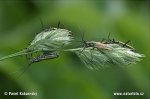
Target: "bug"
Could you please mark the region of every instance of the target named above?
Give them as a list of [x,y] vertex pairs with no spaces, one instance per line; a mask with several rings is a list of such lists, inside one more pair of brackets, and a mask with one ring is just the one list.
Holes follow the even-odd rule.
[[112,50],[111,46],[110,46],[108,42],[107,44],[103,43],[94,41],[86,41],[83,39],[84,37],[84,33],[82,33],[82,42],[84,47],[83,46],[83,51],[85,48],[92,47],[94,50],[94,48],[108,50]]
[[[29,52],[33,50],[39,50],[45,54],[39,56],[35,58],[32,58],[32,60],[29,59],[32,57],[32,52],[30,55],[30,53],[26,55],[28,60],[32,62],[31,63],[33,62],[40,61],[43,59],[44,60],[51,57],[49,57],[50,53],[50,52],[54,52],[56,50],[60,50],[64,47],[69,44],[72,39],[72,35],[73,35],[71,32],[71,31],[65,29],[61,29],[60,26],[61,24],[59,20],[57,27],[58,28],[52,28],[52,27],[45,29],[44,29],[42,20],[40,20],[41,22],[42,27],[43,31],[41,33],[37,34],[33,41],[29,43],[31,44],[28,46],[30,47],[26,48],[27,52]],[[52,55],[59,56],[55,54],[57,53],[53,54],[55,53],[50,54]],[[43,56],[48,56],[46,57]]]
[[[104,44],[100,42],[92,41],[86,41],[83,39],[84,37],[84,33],[82,33],[82,42],[83,49],[80,51],[79,56],[79,58],[81,54],[85,57],[86,57],[86,58],[89,62],[87,63],[91,64],[90,68],[94,68],[97,69],[97,67],[91,67],[93,63],[94,65],[94,60],[93,60],[95,56],[95,53],[94,55],[95,51],[99,52],[100,53],[96,53],[105,57],[109,57],[104,51],[104,50],[107,51],[105,50],[110,51],[114,48],[112,48],[112,44]],[[87,55],[83,53],[85,53],[84,49],[85,51],[87,47],[87,49],[90,48],[90,52],[88,53],[90,53],[90,57],[88,56],[85,56]],[[110,58],[106,59],[110,62],[112,61]]]
[[128,48],[132,50],[130,51],[136,51],[135,48],[128,44],[128,43],[132,41],[129,40],[126,42],[125,43],[120,41],[116,41],[115,39],[110,39],[110,34],[109,32],[108,37],[107,39],[103,39],[101,42],[104,44],[118,44],[122,47]]
[[36,57],[30,59],[29,61],[29,65],[30,65],[36,62],[41,62],[39,61],[45,60],[57,58],[59,57],[59,54],[55,52],[44,52],[43,54]]

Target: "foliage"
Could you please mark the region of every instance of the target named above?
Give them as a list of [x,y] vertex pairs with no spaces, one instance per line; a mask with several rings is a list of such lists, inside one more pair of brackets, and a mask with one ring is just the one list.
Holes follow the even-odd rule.
[[[81,34],[78,27],[79,25],[85,33],[85,38],[89,41],[94,40],[100,42],[101,38],[106,38],[109,32],[111,32],[113,37],[119,41],[127,42],[125,40],[131,40],[132,44],[131,45],[136,49],[138,53],[143,53],[146,57],[141,61],[136,64],[132,64],[129,66],[124,66],[127,68],[118,68],[108,65],[110,68],[101,69],[98,71],[90,71],[84,67],[84,64],[80,60],[74,53],[81,51],[65,52],[60,53],[60,57],[52,60],[43,61],[38,63],[33,64],[19,79],[15,79],[24,69],[27,65],[26,58],[21,56],[6,60],[7,61],[0,61],[0,83],[1,87],[0,94],[1,94],[0,98],[3,99],[21,98],[22,99],[117,99],[121,96],[116,96],[113,95],[114,92],[144,92],[144,96],[122,96],[120,97],[123,99],[150,99],[150,90],[149,86],[150,82],[149,76],[150,70],[150,43],[149,45],[150,39],[150,23],[149,4],[150,4],[148,0],[136,0],[132,1],[126,0],[59,0],[24,0],[26,1],[18,0],[0,0],[0,57],[8,55],[28,46],[27,44],[35,37],[35,34],[41,32],[41,26],[39,18],[42,18],[45,27],[53,26],[57,27],[56,23],[60,21],[64,24],[66,28],[72,31],[74,35],[74,40],[72,44],[76,43],[76,41],[81,40]],[[12,91],[13,92],[23,91],[24,92],[36,92],[39,94],[36,96],[4,96],[3,92],[8,92]],[[67,50],[70,46],[67,45],[63,50]],[[72,47],[70,48],[77,48],[78,44]],[[93,51],[97,53],[97,48],[91,51]],[[87,47],[84,51],[88,51]],[[89,57],[92,56],[88,53]],[[79,48],[84,49],[81,46]]]

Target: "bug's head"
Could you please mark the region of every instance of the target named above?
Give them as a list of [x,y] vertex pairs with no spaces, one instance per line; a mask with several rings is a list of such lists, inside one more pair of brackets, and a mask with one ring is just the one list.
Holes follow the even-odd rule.
[[84,33],[82,33],[81,37],[82,35],[82,43],[84,47],[94,47],[95,46],[95,42],[94,41],[90,41],[90,42],[84,40]]
[[85,45],[85,47],[94,47],[95,46],[95,42],[93,41],[89,41],[91,42],[86,42]]
[[95,42],[93,41],[87,42],[89,41],[84,40],[84,32],[82,32],[81,35],[81,39],[82,39],[81,43],[83,43],[81,45],[85,47],[94,47],[95,46]]

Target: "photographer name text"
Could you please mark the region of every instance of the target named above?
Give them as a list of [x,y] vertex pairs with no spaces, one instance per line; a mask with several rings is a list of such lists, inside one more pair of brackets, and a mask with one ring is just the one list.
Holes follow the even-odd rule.
[[23,95],[26,96],[24,95],[29,96],[37,96],[37,92],[4,92],[4,95],[15,96],[19,95]]

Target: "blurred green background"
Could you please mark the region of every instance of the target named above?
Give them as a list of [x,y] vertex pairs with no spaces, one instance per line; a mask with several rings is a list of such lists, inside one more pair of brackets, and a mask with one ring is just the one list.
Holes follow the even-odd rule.
[[[22,58],[21,56],[6,60],[0,62],[0,99],[69,99],[136,99],[150,99],[150,43],[150,11],[149,13],[150,2],[145,0],[91,0],[93,1],[85,0],[25,0],[0,0],[0,57],[14,53],[23,49],[27,47],[30,41],[34,38],[36,34],[43,30],[40,21],[41,18],[45,27],[57,27],[58,20],[64,24],[66,28],[72,31],[77,40],[81,40],[81,31],[85,33],[85,40],[94,40],[99,41],[103,38],[106,38],[109,32],[111,32],[111,37],[124,42],[128,40],[132,40],[132,45],[136,48],[138,52],[144,54],[146,57],[141,61],[136,64],[128,66],[124,68],[115,67],[103,69],[99,71],[91,71],[87,69],[84,65],[74,53],[62,53],[60,57],[56,59],[52,60],[43,61],[32,65],[19,79],[16,78],[24,69],[28,64],[28,63],[24,55]],[[36,92],[39,94],[36,96],[6,96],[2,94],[5,92]],[[116,92],[144,92],[144,96],[114,96],[113,93]]]

